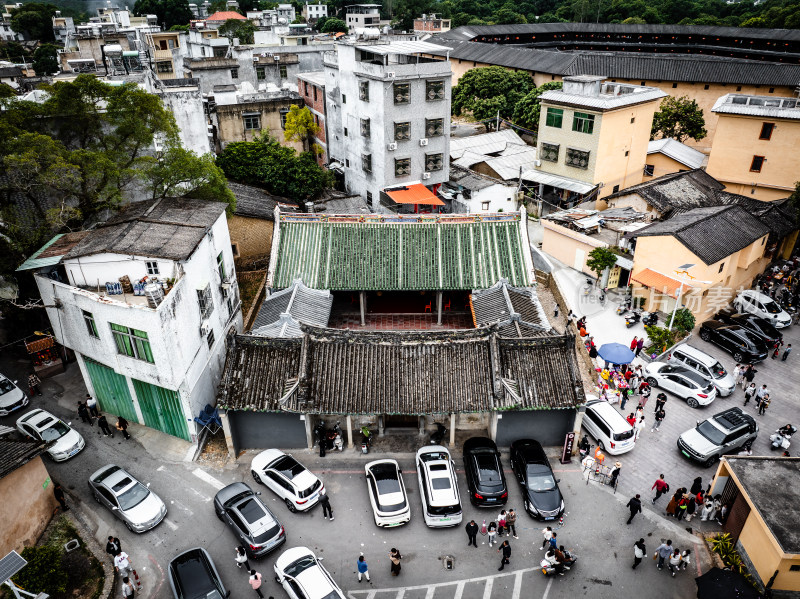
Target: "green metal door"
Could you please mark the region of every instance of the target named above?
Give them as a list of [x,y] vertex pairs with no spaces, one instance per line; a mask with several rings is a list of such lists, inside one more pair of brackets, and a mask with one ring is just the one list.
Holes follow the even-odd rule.
[[146,426],[153,428],[188,441],[190,440],[186,418],[180,400],[178,392],[167,389],[134,379],[132,379],[134,387],[145,422]]
[[91,380],[101,410],[124,418],[130,422],[138,423],[138,421],[126,379],[123,375],[118,374],[111,368],[84,356],[84,361]]

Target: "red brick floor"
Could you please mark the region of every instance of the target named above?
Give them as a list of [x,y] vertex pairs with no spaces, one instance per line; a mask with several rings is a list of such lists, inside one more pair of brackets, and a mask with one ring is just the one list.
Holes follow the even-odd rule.
[[471,315],[465,312],[444,312],[441,325],[436,324],[436,314],[367,314],[365,327],[361,325],[359,313],[338,313],[334,312],[331,316],[328,326],[334,328],[345,328],[357,330],[436,330],[459,329],[470,329],[474,328]]

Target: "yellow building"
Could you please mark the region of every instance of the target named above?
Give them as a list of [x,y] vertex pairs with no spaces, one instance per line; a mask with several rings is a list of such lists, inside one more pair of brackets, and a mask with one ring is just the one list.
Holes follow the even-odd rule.
[[794,191],[798,176],[797,150],[800,145],[800,102],[794,98],[788,99],[754,95],[728,94],[718,99],[712,110],[718,117],[717,129],[708,163],[708,173],[724,183],[729,192],[752,196],[761,200],[770,201],[787,197]]
[[154,64],[154,70],[158,79],[173,79],[182,76],[183,65],[179,62],[185,51],[186,33],[163,31],[155,33],[146,34],[146,38]]
[[774,597],[800,597],[800,514],[797,509],[800,495],[800,458],[753,457],[726,457],[720,463],[713,482],[712,494],[721,494],[723,503],[731,507],[722,531],[729,533],[735,543],[735,547],[761,591],[770,588]]
[[697,169],[705,163],[706,155],[699,151],[672,138],[663,138],[649,142],[646,162],[643,175],[643,180],[648,181],[667,174]]

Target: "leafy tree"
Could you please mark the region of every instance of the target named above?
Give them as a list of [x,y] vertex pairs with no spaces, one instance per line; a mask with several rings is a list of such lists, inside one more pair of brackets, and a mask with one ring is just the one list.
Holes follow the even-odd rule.
[[212,0],[208,8],[208,15],[221,11],[228,11],[227,0]]
[[680,308],[675,312],[673,326],[680,332],[687,334],[693,330],[695,325],[695,317],[689,309],[685,308]]
[[688,96],[676,97],[668,96],[662,100],[659,112],[655,112],[651,132],[651,140],[658,136],[666,138],[673,138],[680,142],[690,138],[699,141],[707,136],[703,112],[695,100],[690,100]]
[[323,33],[336,33],[338,32],[347,33],[348,29],[347,24],[343,20],[336,18],[328,18],[323,25],[320,30]]
[[646,24],[647,22],[644,18],[638,17],[628,17],[621,22],[624,24]]
[[414,19],[419,18],[423,14],[431,11],[432,4],[431,0],[397,0],[393,6],[393,26],[401,30],[408,31],[412,31]]
[[8,85],[4,83],[0,83],[0,100],[17,96],[16,92],[13,88]]
[[187,25],[180,25],[176,24],[171,26],[168,31],[173,32],[189,32],[191,26]]
[[527,23],[525,16],[508,8],[504,7],[496,11],[492,16],[492,20],[497,24],[523,24]]
[[312,137],[318,132],[320,128],[315,122],[313,116],[307,107],[300,108],[296,105],[292,105],[289,112],[286,116],[284,135],[286,141],[301,141],[305,151],[309,151]]
[[59,7],[52,4],[34,3],[25,4],[19,8],[15,8],[10,11],[11,17],[11,29],[16,32],[24,34],[33,40],[38,40],[41,42],[50,42],[55,40],[52,24],[52,19]]
[[317,20],[314,25],[317,30],[321,32],[325,24],[329,19],[331,17],[327,17],[323,16],[318,19]]
[[600,277],[604,271],[611,267],[616,263],[617,255],[607,248],[599,247],[593,250],[588,254],[588,258],[586,263],[588,267]]
[[659,354],[664,352],[675,343],[675,332],[663,327],[651,325],[652,326],[645,326],[645,330],[651,342],[652,351]]
[[62,564],[62,551],[58,548],[50,545],[25,547],[20,554],[28,562],[25,568],[13,577],[14,583],[25,589],[46,593],[52,596],[62,596],[66,591],[68,576]]
[[540,116],[540,97],[545,91],[562,89],[563,85],[562,82],[550,81],[532,90],[517,103],[514,109],[513,119],[515,123],[529,130],[538,131]]
[[793,217],[794,215],[795,222],[800,222],[800,181],[795,183],[795,189],[793,193],[789,196],[788,200],[789,200],[788,204],[794,212]]
[[[533,80],[529,74],[524,72],[516,72],[497,66],[471,69],[460,78],[459,83],[452,89],[452,111],[454,115],[459,116],[465,111],[471,112],[474,118],[482,121],[493,118],[498,114],[505,118],[512,118],[515,106],[533,87]],[[495,123],[487,121],[485,124],[488,131]]]
[[240,44],[250,44],[254,43],[254,34],[256,29],[252,22],[248,20],[232,19],[227,19],[218,30],[220,34],[232,40],[237,37]]
[[33,67],[37,75],[42,76],[48,76],[57,73],[60,69],[59,63],[57,57],[57,46],[50,44],[43,44],[34,51],[33,58]]
[[136,0],[133,10],[136,15],[155,14],[158,18],[158,23],[168,29],[174,25],[183,25],[187,24],[192,20],[193,16],[190,9],[188,0]]

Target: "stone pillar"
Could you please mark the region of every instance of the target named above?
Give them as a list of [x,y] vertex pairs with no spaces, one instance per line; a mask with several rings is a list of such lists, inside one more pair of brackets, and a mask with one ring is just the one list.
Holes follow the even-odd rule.
[[348,414],[346,417],[347,442],[348,449],[353,449],[354,444],[353,442],[352,421],[352,417]]
[[366,321],[365,323],[366,311],[366,294],[363,290],[359,292],[360,307],[361,325],[365,327]]
[[436,297],[437,309],[437,324],[440,325],[442,324],[442,307],[443,301],[442,291],[437,291]]
[[307,413],[304,416],[305,427],[306,431],[308,449],[312,451],[314,444],[314,435],[312,423],[312,415]]
[[229,455],[232,460],[236,460],[236,454],[231,433],[230,422],[227,416],[227,410],[223,410],[219,412],[219,416],[222,423],[223,433],[224,431],[225,442],[228,449]]
[[418,417],[418,423],[419,435],[422,436],[425,434],[426,428],[427,417],[424,415],[422,415]]
[[377,417],[377,421],[378,435],[379,437],[383,437],[385,433],[384,420],[384,415],[380,413]]
[[496,442],[497,429],[498,423],[500,416],[497,411],[490,412],[489,432],[489,436],[491,440]]
[[573,444],[573,448],[572,455],[577,455],[579,449],[579,445],[581,437],[581,427],[583,418],[585,413],[586,408],[585,404],[577,407],[573,428],[573,431],[575,435],[575,441]]
[[450,415],[450,430],[449,447],[452,448],[455,446],[455,442],[456,420],[456,415],[453,411]]

